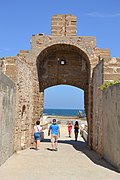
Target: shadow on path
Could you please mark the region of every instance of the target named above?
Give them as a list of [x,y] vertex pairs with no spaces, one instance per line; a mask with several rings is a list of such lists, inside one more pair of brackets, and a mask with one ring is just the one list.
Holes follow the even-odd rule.
[[[75,150],[79,151],[85,154],[90,160],[96,164],[108,169],[113,171],[118,172],[116,168],[114,167],[109,163],[102,157],[94,151],[90,149],[87,145],[87,143],[82,141],[66,140],[59,140],[59,143],[68,144],[73,146]],[[45,142],[51,142],[50,139],[46,139],[42,140],[43,144]],[[51,149],[47,148],[48,149],[50,150]]]

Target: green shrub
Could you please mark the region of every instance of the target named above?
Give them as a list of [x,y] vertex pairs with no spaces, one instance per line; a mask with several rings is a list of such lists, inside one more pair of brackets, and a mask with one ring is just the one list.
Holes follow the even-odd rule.
[[113,85],[118,84],[120,83],[120,78],[119,80],[109,81],[106,82],[99,87],[100,90],[103,90]]

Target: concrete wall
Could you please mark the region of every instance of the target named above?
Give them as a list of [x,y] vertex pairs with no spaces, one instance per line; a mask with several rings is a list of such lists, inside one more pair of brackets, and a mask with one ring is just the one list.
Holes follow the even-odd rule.
[[103,154],[106,160],[107,160],[112,164],[118,168],[120,172],[120,84],[116,84],[116,85],[110,87],[103,91],[103,128],[103,143],[104,149]]
[[9,79],[9,78],[0,71],[0,165],[8,159],[14,152],[14,146],[15,128],[15,108],[16,94],[16,90],[14,82]]

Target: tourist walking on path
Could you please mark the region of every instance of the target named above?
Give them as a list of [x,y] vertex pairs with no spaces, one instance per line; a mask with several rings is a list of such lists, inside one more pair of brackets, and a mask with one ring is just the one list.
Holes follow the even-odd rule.
[[77,141],[79,130],[79,126],[78,121],[76,121],[74,127],[75,140],[76,141]]
[[72,126],[72,123],[70,122],[68,122],[68,134],[71,139]]
[[60,136],[60,130],[59,126],[56,122],[56,119],[53,119],[53,121],[49,128],[48,133],[48,137],[51,133],[51,139],[52,151],[57,151],[58,149],[58,139]]
[[35,149],[38,150],[39,150],[40,142],[40,134],[42,131],[42,127],[40,126],[40,122],[38,119],[36,122],[36,126],[35,124],[33,132],[35,143]]

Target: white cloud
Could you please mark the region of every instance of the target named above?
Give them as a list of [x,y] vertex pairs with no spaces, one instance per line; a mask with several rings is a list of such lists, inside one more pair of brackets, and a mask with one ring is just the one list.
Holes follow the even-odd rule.
[[108,14],[95,12],[91,12],[93,13],[86,13],[85,16],[93,17],[104,18],[113,18],[120,17],[120,13],[112,14]]

